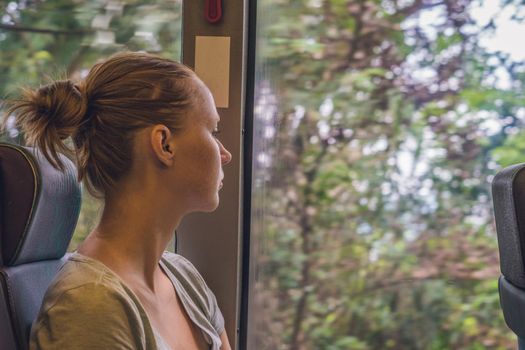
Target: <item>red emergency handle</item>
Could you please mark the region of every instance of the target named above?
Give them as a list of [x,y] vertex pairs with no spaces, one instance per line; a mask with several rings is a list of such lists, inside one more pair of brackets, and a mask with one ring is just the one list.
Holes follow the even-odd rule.
[[209,23],[215,23],[219,21],[222,17],[222,0],[205,0],[205,16]]

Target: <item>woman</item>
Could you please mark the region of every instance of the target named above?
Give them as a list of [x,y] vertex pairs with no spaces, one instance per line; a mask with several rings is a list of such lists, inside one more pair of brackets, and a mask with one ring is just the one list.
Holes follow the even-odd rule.
[[[76,160],[78,175],[90,193],[104,199],[104,207],[100,222],[65,264],[47,291],[39,314],[31,330],[30,349],[230,349],[223,318],[213,294],[192,264],[180,255],[165,252],[166,247],[184,215],[195,211],[210,212],[217,208],[223,175],[222,166],[231,161],[231,155],[216,138],[218,117],[211,93],[191,70],[179,63],[149,54],[128,52],[117,54],[92,68],[87,77],[75,85],[70,81],[57,81],[36,90],[25,90],[22,99],[15,101],[8,112],[15,114],[29,141],[39,147],[50,162],[60,169],[63,165],[56,152],[71,154]],[[66,140],[70,137],[73,142],[70,148]]]

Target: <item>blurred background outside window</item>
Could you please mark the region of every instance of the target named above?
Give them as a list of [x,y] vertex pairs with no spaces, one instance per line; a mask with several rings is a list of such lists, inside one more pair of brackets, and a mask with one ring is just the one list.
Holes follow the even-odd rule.
[[525,47],[520,40],[525,37],[525,5],[519,0],[258,0],[253,186],[251,291],[249,349],[329,349],[464,350],[516,348],[515,336],[505,326],[500,308],[497,284],[499,265],[490,191],[493,175],[504,166],[525,161]]

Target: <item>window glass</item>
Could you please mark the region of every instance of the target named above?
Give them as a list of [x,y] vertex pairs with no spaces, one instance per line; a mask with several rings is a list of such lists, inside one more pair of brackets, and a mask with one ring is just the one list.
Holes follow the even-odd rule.
[[[116,52],[124,50],[145,51],[180,60],[181,50],[181,30],[182,0],[114,0],[110,1],[74,0],[34,1],[19,0],[0,3],[0,103],[3,98],[16,96],[18,87],[27,85],[33,87],[44,84],[51,79],[67,77],[74,80],[85,76],[93,64]],[[88,196],[84,190],[80,218],[69,249],[73,250],[94,227],[100,214],[101,203]],[[0,136],[0,140],[10,142],[23,143],[23,135],[10,123],[6,132]],[[0,115],[4,117],[1,108]]]
[[498,250],[493,219],[490,184],[495,173],[504,166],[525,160],[525,98],[523,94],[525,50],[510,38],[524,36],[525,7],[521,1],[366,1],[312,0],[302,1],[258,0],[254,126],[253,185],[248,349],[506,349],[515,347],[515,338],[503,322],[497,287],[499,272]]

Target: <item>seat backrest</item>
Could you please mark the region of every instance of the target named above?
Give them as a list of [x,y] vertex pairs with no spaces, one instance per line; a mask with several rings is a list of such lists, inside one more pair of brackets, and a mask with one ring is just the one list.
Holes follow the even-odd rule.
[[520,342],[520,350],[524,344],[525,336],[525,220],[525,163],[508,167],[499,172],[495,177],[492,184],[492,193],[500,259],[500,266],[502,274],[499,280],[500,303],[503,310],[505,320],[510,329],[517,335]]
[[62,265],[67,259],[65,254],[79,216],[81,198],[79,185],[76,179],[76,169],[72,162],[64,156],[60,155],[66,167],[63,172],[55,169],[37,149],[9,144],[0,143],[0,350],[27,349],[31,325],[38,313],[45,291]]

